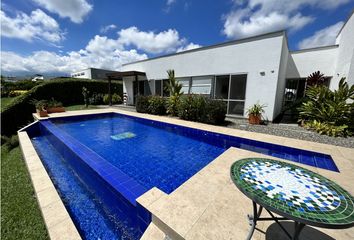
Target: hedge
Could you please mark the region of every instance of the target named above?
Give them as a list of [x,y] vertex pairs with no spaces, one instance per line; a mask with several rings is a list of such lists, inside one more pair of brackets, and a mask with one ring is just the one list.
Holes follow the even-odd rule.
[[[33,99],[41,100],[44,99],[49,100],[53,98],[58,101],[62,102],[64,106],[79,104],[84,104],[82,93],[82,87],[85,87],[89,90],[90,94],[98,93],[102,93],[104,94],[108,92],[108,84],[106,81],[69,79],[58,79],[46,82],[40,85],[36,86],[26,93],[18,97],[1,112],[2,125],[1,130],[1,135],[10,135],[15,134],[18,129],[33,121],[32,114],[35,110],[35,107],[29,102]],[[112,82],[111,89],[112,94],[116,93],[122,97],[122,83]]]
[[169,109],[169,105],[177,102],[178,117],[185,120],[193,121],[217,125],[223,124],[225,120],[227,109],[226,103],[219,99],[211,99],[201,95],[192,94],[179,97],[178,101],[169,101],[165,98],[158,96],[137,96],[136,108],[137,112],[142,113],[147,113],[157,115],[166,115],[166,108]]

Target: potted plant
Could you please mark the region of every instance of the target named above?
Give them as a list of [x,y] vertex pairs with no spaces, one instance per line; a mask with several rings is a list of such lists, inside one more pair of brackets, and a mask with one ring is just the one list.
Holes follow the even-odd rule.
[[247,110],[247,113],[249,117],[249,124],[255,124],[259,125],[261,121],[262,113],[264,113],[264,109],[266,106],[267,105],[262,105],[258,103],[257,103],[253,105]]
[[48,113],[52,113],[65,112],[65,108],[63,106],[61,102],[57,101],[52,98],[52,100],[48,102],[47,111]]
[[37,114],[40,116],[38,117],[48,117],[48,114],[46,109],[47,107],[47,102],[46,100],[42,100],[38,101],[39,100],[33,100],[32,103],[33,104],[35,105]]

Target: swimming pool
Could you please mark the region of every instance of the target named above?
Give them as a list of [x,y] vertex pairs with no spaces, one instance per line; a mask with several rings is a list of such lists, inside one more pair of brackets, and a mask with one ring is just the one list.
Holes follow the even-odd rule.
[[[136,239],[140,237],[151,220],[150,214],[136,202],[137,198],[154,186],[169,194],[231,146],[265,154],[333,171],[339,171],[329,155],[267,143],[221,134],[115,113],[101,114],[50,119],[41,121],[27,131],[35,147],[48,171],[66,206],[81,234],[86,239],[109,238],[113,236],[117,238]],[[79,206],[87,206],[84,211]],[[90,215],[97,216],[90,219]],[[94,222],[95,217],[100,220]]]

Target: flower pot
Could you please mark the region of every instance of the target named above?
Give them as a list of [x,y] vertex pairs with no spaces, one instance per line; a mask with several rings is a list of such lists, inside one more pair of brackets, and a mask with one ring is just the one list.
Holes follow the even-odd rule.
[[65,108],[63,107],[51,107],[47,109],[47,112],[50,113],[54,113],[65,112]]
[[42,110],[36,109],[36,111],[39,117],[48,117],[48,115],[47,110]]
[[249,124],[254,124],[259,125],[261,121],[261,115],[259,114],[260,115],[249,114]]

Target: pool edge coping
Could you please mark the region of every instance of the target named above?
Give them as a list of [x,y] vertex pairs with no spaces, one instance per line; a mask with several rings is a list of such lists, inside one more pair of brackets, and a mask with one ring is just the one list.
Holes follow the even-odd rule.
[[26,165],[36,197],[37,202],[41,212],[50,239],[74,239],[80,240],[82,239],[78,231],[64,205],[55,187],[41,161],[26,131],[23,131],[26,127],[16,132],[18,133],[20,149]]

